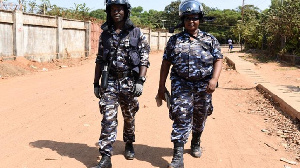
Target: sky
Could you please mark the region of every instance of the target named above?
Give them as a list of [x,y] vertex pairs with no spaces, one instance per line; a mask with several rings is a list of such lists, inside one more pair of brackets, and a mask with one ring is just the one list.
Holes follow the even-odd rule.
[[[82,4],[84,3],[92,10],[100,9],[104,9],[105,8],[104,4],[104,0],[50,0],[51,4],[54,5],[54,4],[60,7],[70,8],[74,8],[75,7],[74,3],[78,4]],[[152,9],[159,11],[163,11],[165,7],[165,6],[169,5],[172,1],[177,1],[175,0],[129,0],[130,3],[132,7],[136,7],[141,6],[143,7],[144,11],[148,11]],[[236,9],[238,6],[242,6],[243,0],[200,0],[200,2],[212,8],[217,8],[222,10],[225,9]],[[253,5],[263,10],[267,8],[271,5],[271,0],[244,0],[245,5]],[[40,0],[36,0],[37,4],[40,4],[41,2]]]

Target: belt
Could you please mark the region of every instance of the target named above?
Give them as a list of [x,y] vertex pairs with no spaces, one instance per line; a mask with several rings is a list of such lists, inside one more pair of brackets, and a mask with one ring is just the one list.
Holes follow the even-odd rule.
[[118,79],[124,78],[130,76],[131,76],[131,71],[127,70],[129,71],[110,71],[110,74],[114,77]]

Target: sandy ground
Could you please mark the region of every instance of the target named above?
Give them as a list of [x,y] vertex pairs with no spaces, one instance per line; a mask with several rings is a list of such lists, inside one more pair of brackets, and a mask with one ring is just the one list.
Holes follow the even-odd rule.
[[[10,77],[8,71],[0,80],[0,129],[0,168],[80,168],[96,166],[99,157],[97,141],[99,137],[101,116],[98,107],[98,101],[93,94],[94,60],[85,60],[75,66],[67,68],[44,68],[36,63],[33,69],[38,73],[29,73],[28,69],[17,70],[16,74],[27,74],[16,77]],[[297,149],[300,143],[294,142],[294,148],[288,148],[289,144],[283,138],[267,130],[276,130],[280,121],[271,120],[270,113],[279,118],[284,118],[276,108],[247,83],[243,76],[235,71],[227,70],[225,64],[219,81],[220,86],[213,95],[214,113],[208,118],[201,144],[204,155],[200,158],[193,158],[189,153],[190,142],[185,145],[184,163],[186,168],[248,168],[252,167],[273,168],[281,168],[288,166],[294,168],[299,166],[280,161],[281,157],[295,162],[298,156]],[[157,91],[162,52],[150,54],[151,67],[149,68],[143,94],[139,99],[140,103],[140,110],[136,117],[136,141],[135,145],[136,159],[129,161],[123,157],[124,143],[122,139],[122,131],[123,121],[120,113],[118,117],[119,124],[117,140],[114,146],[114,154],[112,158],[113,168],[137,168],[166,167],[171,160],[173,145],[170,141],[172,123],[168,116],[167,106],[156,107],[155,96]],[[5,72],[3,67],[12,65],[5,61],[0,64],[0,74]],[[290,74],[300,72],[291,68],[289,70]],[[27,69],[32,63],[26,62]],[[299,128],[295,127],[294,132],[299,132]],[[274,64],[272,68],[282,68]],[[266,65],[260,65],[263,69]]]

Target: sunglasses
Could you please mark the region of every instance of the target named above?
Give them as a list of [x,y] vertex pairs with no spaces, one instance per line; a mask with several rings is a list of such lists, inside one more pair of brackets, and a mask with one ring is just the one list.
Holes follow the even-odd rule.
[[199,17],[186,17],[185,16],[184,21],[195,21],[199,20]]

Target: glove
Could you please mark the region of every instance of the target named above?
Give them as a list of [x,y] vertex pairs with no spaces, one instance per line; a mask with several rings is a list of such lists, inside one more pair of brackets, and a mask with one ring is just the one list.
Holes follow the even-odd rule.
[[168,90],[166,90],[165,93],[165,97],[167,104],[168,109],[170,109],[170,98],[171,96]]
[[101,98],[100,91],[101,93],[101,89],[99,84],[95,84],[94,82],[94,95],[98,98],[100,99]]
[[135,97],[138,97],[142,95],[143,87],[143,83],[137,82],[134,87],[134,92],[133,92]]

